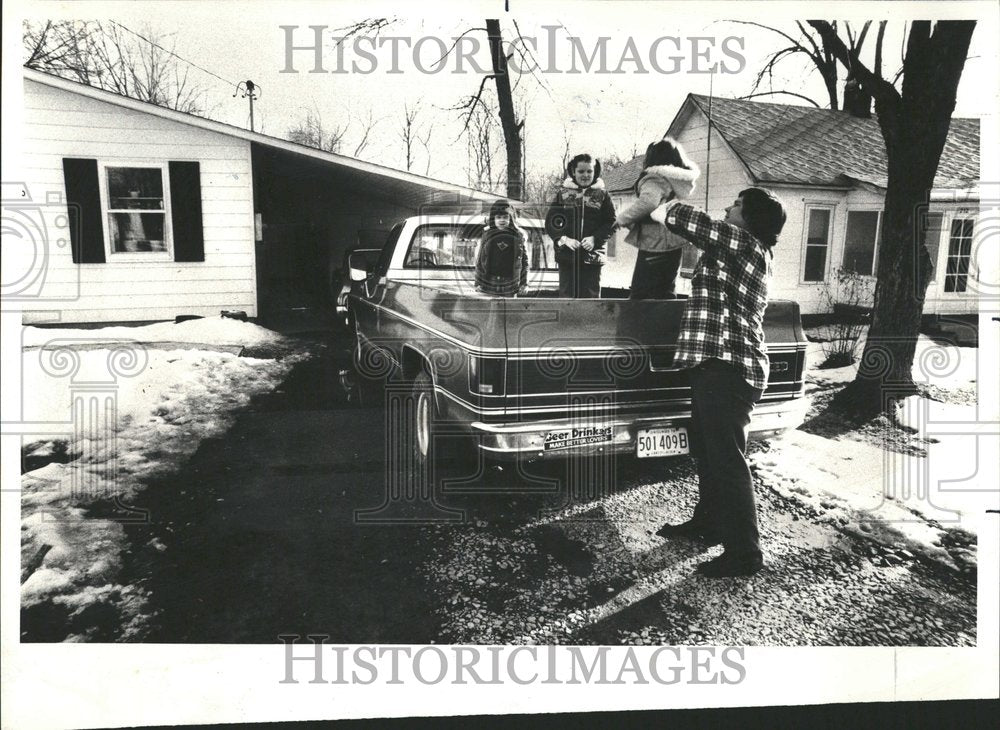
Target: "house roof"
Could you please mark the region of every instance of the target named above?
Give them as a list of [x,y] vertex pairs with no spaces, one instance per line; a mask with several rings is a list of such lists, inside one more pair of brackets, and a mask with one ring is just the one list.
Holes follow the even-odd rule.
[[631,160],[606,171],[602,170],[602,177],[605,183],[606,189],[611,192],[620,192],[632,189],[643,167],[644,154],[640,154]]
[[[815,186],[854,187],[858,181],[884,188],[887,183],[887,165],[884,141],[876,118],[860,119],[843,112],[802,106],[714,97],[711,101],[711,122],[757,181]],[[935,187],[965,189],[978,182],[980,161],[980,125],[977,119],[953,118],[934,182]],[[709,100],[707,96],[690,94],[667,133],[676,134],[690,115],[692,106],[708,117]]]
[[[712,123],[756,182],[846,188],[869,185],[884,189],[887,184],[887,165],[884,141],[876,118],[859,119],[842,112],[802,106],[714,97],[711,102]],[[935,177],[935,188],[965,190],[979,182],[980,154],[980,125],[978,119],[953,118]],[[616,192],[630,190],[642,168],[643,154],[604,173],[607,189]],[[666,133],[677,136],[695,111],[708,117],[709,97],[690,93]]]
[[46,85],[115,105],[258,144],[273,149],[291,153],[336,166],[364,187],[376,187],[388,197],[412,205],[435,202],[446,194],[453,200],[466,201],[470,200],[492,202],[497,195],[337,154],[212,120],[192,114],[178,111],[128,97],[32,69],[22,68],[24,78]]

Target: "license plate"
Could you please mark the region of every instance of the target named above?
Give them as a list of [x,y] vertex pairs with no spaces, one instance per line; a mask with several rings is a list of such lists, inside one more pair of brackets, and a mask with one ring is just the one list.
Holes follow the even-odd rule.
[[673,428],[659,428],[639,430],[637,436],[637,458],[647,458],[689,454],[689,439],[687,429],[683,427],[675,427]]

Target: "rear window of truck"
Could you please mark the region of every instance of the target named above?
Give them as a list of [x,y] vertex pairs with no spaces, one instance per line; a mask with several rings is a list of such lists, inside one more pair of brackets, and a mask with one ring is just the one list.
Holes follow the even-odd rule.
[[[411,240],[404,262],[404,268],[412,269],[437,270],[473,269],[483,230],[483,225],[440,224],[423,224],[417,228]],[[532,270],[558,269],[554,257],[554,247],[550,237],[539,227],[522,227],[528,238],[526,243],[529,265]]]

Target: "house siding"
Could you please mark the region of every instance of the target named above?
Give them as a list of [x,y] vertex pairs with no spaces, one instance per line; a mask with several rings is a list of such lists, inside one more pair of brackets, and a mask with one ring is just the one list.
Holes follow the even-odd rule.
[[251,317],[257,314],[250,142],[107,103],[24,79],[25,134],[23,155],[25,182],[34,200],[47,201],[57,192],[57,204],[39,206],[47,229],[55,230],[66,213],[62,158],[95,158],[101,163],[166,163],[172,160],[193,160],[200,164],[204,262],[138,261],[74,265],[68,245],[49,245],[48,264],[37,305],[25,302],[24,322],[51,321],[51,310],[59,310],[61,322],[100,322],[174,319],[179,314],[213,315],[224,309],[245,310]]
[[[769,293],[770,298],[796,300],[803,314],[828,313],[831,308],[825,289],[833,271],[843,263],[848,210],[884,210],[884,195],[876,190],[856,189],[848,191],[764,184],[775,192],[785,204],[787,216],[786,224],[774,252],[773,272]],[[716,130],[712,131],[707,203],[705,193],[708,146],[708,125],[706,117],[697,109],[689,114],[675,135],[691,159],[703,170],[691,202],[714,216],[721,216],[725,208],[747,187],[754,184],[745,167]],[[927,290],[924,314],[953,314],[978,312],[978,302],[974,290],[978,275],[974,254],[970,265],[969,290],[963,293],[943,292],[951,221],[957,216],[974,216],[979,212],[977,204],[931,203],[929,210],[944,215],[933,280]],[[829,247],[825,264],[825,282],[811,283],[803,281],[807,212],[809,205],[829,206],[832,214]],[[622,204],[628,204],[634,197],[626,193],[621,193]],[[618,248],[631,250],[634,263],[634,250],[626,244]]]
[[[698,165],[702,172],[692,196],[687,202],[707,210],[714,215],[721,215],[724,208],[732,202],[738,192],[752,184],[745,167],[714,128],[711,132],[711,174],[707,207],[705,195],[705,173],[709,151],[707,118],[695,111],[688,119],[687,123],[676,137],[690,159]],[[638,250],[624,242],[627,230],[621,229],[616,232],[616,256],[608,261],[601,283],[606,286],[629,286]],[[636,199],[633,190],[611,192],[616,211],[629,205]],[[677,293],[690,294],[690,281],[680,276],[677,282]]]

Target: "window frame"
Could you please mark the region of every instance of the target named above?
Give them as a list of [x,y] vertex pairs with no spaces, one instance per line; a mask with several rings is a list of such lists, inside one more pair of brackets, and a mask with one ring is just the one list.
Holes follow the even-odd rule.
[[[804,204],[803,227],[801,236],[799,285],[813,286],[828,284],[832,255],[833,234],[835,226],[835,218],[837,206],[836,202],[805,200]],[[821,280],[805,280],[807,255],[810,244],[808,243],[810,218],[812,210],[827,210],[829,214],[829,221],[827,233],[826,254],[824,261],[823,276]]]
[[[174,253],[172,223],[172,203],[170,195],[169,161],[155,162],[147,160],[124,159],[126,160],[98,160],[98,185],[99,189],[106,261],[110,263],[167,262],[174,262]],[[111,213],[119,211],[109,209],[108,168],[156,169],[160,171],[163,187],[164,241],[167,251],[131,252],[114,251],[110,218]],[[162,212],[153,210],[144,212]]]
[[858,275],[872,277],[877,276],[877,269],[879,260],[880,244],[884,220],[884,207],[878,207],[852,206],[846,210],[843,244],[841,251],[840,264],[841,270],[845,270],[845,262],[847,251],[847,239],[851,213],[877,213],[877,218],[873,248],[872,269],[871,273]]
[[[974,214],[957,212],[950,217],[947,230],[946,248],[942,270],[941,293],[945,295],[953,295],[957,297],[965,296],[970,290],[970,281],[977,281],[972,268],[973,258],[972,243],[975,239],[977,218]],[[960,253],[953,256],[951,252],[951,247],[955,222],[971,222],[971,229],[968,237],[970,250],[968,255],[964,256]],[[952,258],[968,260],[964,274],[948,274],[949,263]],[[958,280],[963,275],[965,279],[965,287],[961,290],[955,289],[949,291],[947,287],[949,277],[955,278],[957,288]]]
[[[428,228],[434,228],[439,226],[456,228],[466,224],[438,223],[421,223],[414,229],[402,260],[401,268],[410,271],[418,270],[431,272],[436,271],[475,271],[475,257],[478,251],[478,243],[481,237],[485,224],[471,223],[467,227],[478,227],[479,235],[473,255],[473,263],[466,265],[460,265],[452,263],[445,265],[436,265],[432,267],[425,267],[410,262],[410,257],[423,231]],[[549,238],[549,248],[553,252],[550,266],[535,269],[530,266],[532,248],[526,244],[530,271],[558,271],[558,266],[555,262],[554,254],[555,248]],[[543,239],[548,236],[543,227],[537,226],[521,226],[524,231],[538,231]]]

